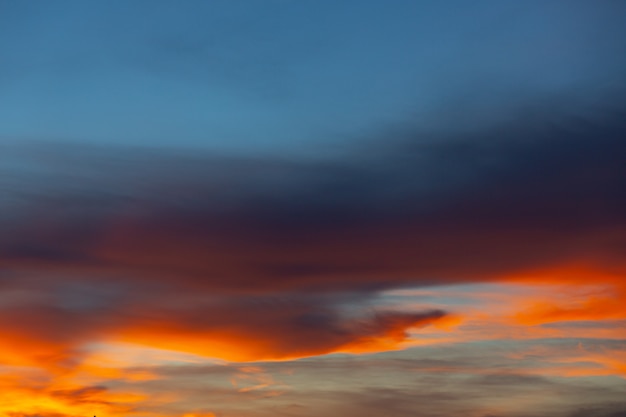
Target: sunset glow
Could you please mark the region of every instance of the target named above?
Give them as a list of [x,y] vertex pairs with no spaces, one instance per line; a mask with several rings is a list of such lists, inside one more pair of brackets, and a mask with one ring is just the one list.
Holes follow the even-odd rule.
[[626,2],[607,0],[450,1],[136,0],[0,0],[0,417],[626,417],[626,10]]

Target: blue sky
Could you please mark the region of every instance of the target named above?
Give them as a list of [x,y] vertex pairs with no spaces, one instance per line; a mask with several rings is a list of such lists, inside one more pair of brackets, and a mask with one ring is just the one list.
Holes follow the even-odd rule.
[[420,2],[412,1],[222,1],[89,1],[0,1],[0,58],[3,63],[0,75],[0,121],[2,141],[16,138],[130,145],[203,148],[231,153],[313,154],[339,151],[344,144],[403,125],[430,130],[498,119],[500,109],[539,97],[547,99],[575,94],[602,94],[619,84],[626,66],[623,18],[626,8],[621,2],[547,1]]

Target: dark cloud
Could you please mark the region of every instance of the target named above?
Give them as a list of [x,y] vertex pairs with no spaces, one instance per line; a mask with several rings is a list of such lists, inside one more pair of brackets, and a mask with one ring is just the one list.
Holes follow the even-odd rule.
[[330,353],[336,351],[370,351],[402,343],[408,339],[407,331],[435,323],[447,315],[443,310],[408,312],[370,308],[367,294],[311,295],[295,293],[270,296],[231,296],[192,291],[180,291],[173,295],[170,288],[142,287],[107,287],[97,283],[66,282],[61,278],[60,282],[22,288],[22,300],[13,298],[13,304],[0,306],[0,325],[5,340],[0,345],[17,353],[29,345],[38,345],[39,349],[30,349],[20,354],[38,365],[70,367],[80,362],[85,353],[79,345],[117,338],[174,350],[184,340],[188,351],[211,356],[219,356],[233,360],[281,359]]
[[[622,231],[626,222],[626,175],[621,155],[626,152],[623,138],[626,128],[621,120],[594,121],[552,118],[544,120],[517,120],[483,131],[420,144],[415,140],[391,140],[391,145],[355,156],[345,162],[301,163],[272,160],[230,160],[211,157],[149,154],[116,154],[109,149],[91,150],[58,149],[45,156],[49,178],[40,176],[30,182],[32,191],[7,211],[0,243],[0,258],[7,268],[20,267],[111,271],[126,278],[169,279],[214,288],[241,290],[271,288],[352,289],[482,279],[514,270],[558,263],[582,256],[600,263],[619,262],[624,246]],[[4,192],[13,197],[24,190],[8,188]]]
[[366,313],[369,297],[384,288],[493,280],[520,271],[583,261],[600,268],[622,270],[626,213],[625,123],[619,118],[549,116],[524,119],[523,115],[491,128],[422,140],[418,135],[386,138],[385,144],[371,144],[345,159],[302,162],[263,158],[242,159],[127,149],[62,147],[14,148],[9,152],[21,152],[23,162],[14,164],[2,191],[6,196],[0,228],[0,266],[9,273],[3,286],[53,294],[51,298],[4,309],[7,329],[26,338],[33,334],[62,347],[120,330],[173,349],[162,335],[189,339],[192,351],[205,354],[201,338],[216,338],[229,345],[246,341],[246,352],[233,353],[233,359],[242,360],[301,356],[362,348],[372,340],[403,341],[407,329],[441,319],[443,312],[408,313],[398,312]]

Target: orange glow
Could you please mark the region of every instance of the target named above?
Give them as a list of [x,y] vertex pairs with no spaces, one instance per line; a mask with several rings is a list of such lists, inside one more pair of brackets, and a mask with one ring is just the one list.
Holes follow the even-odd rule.
[[434,325],[448,330],[460,322],[458,317],[448,318],[444,316],[439,317],[412,319],[392,319],[387,321],[370,335],[354,337],[345,341],[341,340],[336,343],[318,346],[312,345],[303,345],[291,346],[281,344],[280,338],[274,337],[262,338],[239,330],[205,331],[187,328],[176,323],[143,324],[137,327],[125,329],[117,335],[120,341],[174,351],[181,351],[203,356],[237,362],[268,360],[288,360],[339,352],[346,353],[369,353],[403,349],[409,340],[408,330]]
[[43,415],[56,413],[60,415],[96,415],[125,416],[132,409],[132,405],[144,400],[145,396],[135,393],[118,393],[108,392],[97,387],[85,387],[67,383],[60,378],[53,381],[41,381],[39,384],[13,376],[15,377],[0,377],[0,415],[10,415],[14,413],[18,415]]
[[[610,324],[626,318],[626,286],[619,275],[586,268],[564,267],[505,277],[499,287],[510,290],[495,294],[477,292],[454,294],[471,298],[473,303],[457,306],[455,313],[440,316],[413,318],[401,316],[383,319],[367,331],[319,344],[287,340],[282,333],[273,334],[270,327],[260,332],[244,325],[218,328],[194,327],[177,316],[152,320],[135,319],[100,331],[99,338],[111,343],[126,343],[145,347],[134,354],[130,347],[123,347],[119,352],[81,351],[82,339],[55,340],[43,337],[36,328],[25,329],[4,318],[0,338],[0,358],[3,364],[13,367],[5,374],[0,373],[0,415],[56,415],[60,416],[99,415],[114,417],[133,416],[133,406],[137,404],[177,401],[176,395],[155,397],[139,389],[143,384],[159,381],[165,377],[149,368],[133,367],[139,360],[150,359],[151,363],[191,362],[213,357],[229,362],[280,361],[336,353],[362,354],[389,351],[434,344],[456,344],[489,340],[536,340],[547,338],[623,339],[623,329]],[[570,352],[556,351],[548,349],[511,355],[511,359],[534,358],[538,365],[524,367],[524,374],[561,377],[612,376],[626,378],[626,355],[618,349],[589,350],[581,348]],[[232,391],[243,396],[263,393],[264,397],[279,396],[285,392],[284,385],[255,364],[237,367],[229,378]],[[486,375],[490,370],[468,367],[432,366],[421,371]],[[573,321],[585,321],[608,324],[595,327],[551,326]],[[121,381],[137,389],[103,389],[108,381]],[[171,417],[214,417],[213,413],[204,410]],[[436,288],[419,291],[415,295],[433,297],[443,290]],[[143,411],[142,416],[153,416]]]
[[561,291],[545,295],[538,294],[531,300],[517,300],[519,312],[514,317],[518,323],[531,326],[545,323],[569,321],[618,320],[626,319],[626,284],[624,280],[625,275],[614,270],[592,268],[586,265],[568,265],[563,267],[534,272],[516,276],[508,277],[512,282],[522,282],[538,285],[553,284],[562,285]]

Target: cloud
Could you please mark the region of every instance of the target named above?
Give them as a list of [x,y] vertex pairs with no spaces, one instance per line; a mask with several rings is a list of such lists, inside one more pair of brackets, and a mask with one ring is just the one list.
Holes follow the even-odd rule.
[[[361,304],[366,300],[356,301],[358,296],[309,296],[302,294],[244,297],[180,291],[174,298],[168,289],[142,294],[138,288],[122,301],[98,306],[94,300],[73,300],[64,287],[51,290],[39,289],[39,300],[20,303],[20,307],[2,307],[0,357],[12,364],[47,366],[52,368],[75,366],[86,354],[79,346],[99,341],[120,340],[167,349],[179,350],[236,361],[292,358],[331,353],[336,351],[366,352],[400,348],[409,338],[407,332],[438,322],[447,315],[443,310],[433,310],[405,312],[370,308]],[[47,295],[41,300],[41,292],[54,294],[56,290],[57,297]]]
[[50,417],[72,417],[80,415],[113,415],[131,411],[138,399],[146,398],[136,393],[132,388],[122,392],[109,390],[107,387],[76,383],[68,372],[64,375],[57,374],[52,376],[40,370],[36,372],[31,368],[23,367],[15,367],[8,373],[0,373],[0,414],[19,417],[33,416]]
[[626,410],[623,403],[615,403],[613,404],[605,404],[599,405],[592,407],[582,407],[578,410],[571,414],[571,417],[580,417],[584,416],[599,417],[622,417],[626,416]]
[[[133,372],[114,372],[89,359],[94,344],[122,342],[232,361],[289,360],[341,353],[369,353],[402,349],[421,341],[475,342],[483,339],[617,336],[617,326],[593,329],[545,326],[554,321],[621,319],[619,300],[623,293],[625,208],[624,123],[616,117],[603,120],[550,117],[540,121],[519,116],[493,128],[425,138],[416,133],[381,138],[341,158],[313,161],[272,158],[231,158],[212,155],[101,147],[19,145],[3,152],[0,214],[0,358],[6,365],[34,367],[62,379],[76,374],[86,378],[88,383],[43,388],[35,394],[53,401],[53,411],[98,406],[110,413],[126,411],[139,400],[146,411],[164,406],[129,386],[164,387],[157,370],[147,370],[148,378],[132,378]],[[433,300],[402,306],[382,302],[391,289],[484,283],[561,284],[573,288],[570,301],[546,293],[507,298],[511,315],[494,317],[503,311]],[[472,376],[477,390],[492,386],[528,387],[533,377],[585,375],[620,377],[623,373],[621,356],[608,360],[612,351],[567,356],[578,362],[527,366],[530,374],[476,372],[477,366],[436,362],[422,371],[436,374],[438,368]],[[375,385],[356,392],[321,392],[333,401],[323,413],[374,415],[386,409],[397,415],[439,416],[436,406],[453,400],[432,390],[394,393]],[[217,387],[227,398],[276,398],[306,406],[289,409],[292,414],[309,414],[313,405],[264,379],[239,387]],[[414,409],[415,398],[430,399],[431,409]],[[456,327],[442,330],[453,316],[466,320]],[[171,416],[185,413],[174,405],[166,408]],[[205,410],[207,405],[197,398],[192,409]],[[585,295],[589,283],[603,290]],[[46,414],[33,407],[25,415]],[[199,389],[182,384],[191,396]],[[467,410],[461,400],[454,412]]]
[[[580,283],[594,278],[616,286],[625,270],[623,251],[626,226],[626,170],[621,157],[626,151],[623,139],[626,127],[620,118],[550,114],[538,120],[521,111],[496,126],[463,133],[424,137],[412,132],[371,143],[343,159],[309,162],[266,158],[229,158],[208,155],[106,147],[18,146],[6,149],[0,242],[0,263],[5,300],[0,306],[8,352],[20,352],[20,346],[37,341],[56,357],[75,357],[82,343],[119,337],[126,340],[237,360],[290,358],[341,351],[369,351],[398,348],[405,340],[408,329],[439,321],[445,313],[440,311],[368,313],[374,295],[385,289],[429,285],[517,280]],[[579,264],[586,265],[581,276],[558,272]],[[566,310],[545,311],[541,315],[564,315]]]
[[17,412],[9,412],[6,416],[13,417],[78,417],[77,415],[73,414],[68,414],[53,412],[46,412],[33,414],[29,413]]
[[[579,406],[590,403],[589,398],[610,402],[620,398],[624,384],[601,377],[582,381],[577,379],[526,373],[527,366],[541,366],[534,361],[544,359],[559,359],[559,348],[567,348],[571,342],[551,341],[555,350],[548,355],[531,357],[524,363],[507,355],[511,348],[542,346],[545,341],[525,342],[521,344],[506,341],[500,344],[489,342],[420,348],[407,351],[358,356],[339,355],[288,362],[258,363],[257,367],[286,388],[276,401],[251,402],[252,392],[235,392],[222,389],[219,378],[226,379],[227,367],[169,366],[161,370],[173,381],[189,381],[189,377],[211,382],[202,390],[188,390],[184,401],[189,404],[200,404],[203,397],[217,415],[265,416],[283,412],[296,416],[315,415],[408,415],[441,416],[460,414],[518,416],[567,416]],[[166,380],[160,380],[151,385],[156,393],[168,388]],[[455,368],[437,369],[432,366],[443,362]]]
[[[410,141],[342,162],[304,163],[265,160],[249,161],[158,155],[116,155],[116,151],[67,151],[68,156],[50,155],[52,178],[38,178],[20,189],[9,189],[9,194],[21,201],[6,209],[10,218],[0,239],[0,262],[9,270],[16,268],[112,275],[133,279],[160,280],[228,291],[261,291],[265,288],[287,289],[347,290],[487,279],[517,271],[567,263],[575,259],[592,263],[595,267],[624,269],[620,261],[624,245],[624,168],[620,156],[625,150],[622,138],[626,128],[621,121],[583,123],[574,119],[555,126],[552,121],[514,121],[501,127],[461,137],[421,144]],[[18,196],[30,187],[34,190],[25,196]]]
[[[15,417],[137,416],[236,417],[343,415],[442,417],[448,415],[527,417],[622,416],[626,363],[624,333],[626,290],[626,122],[622,24],[615,4],[465,6],[463,12],[406,4],[391,8],[381,4],[333,5],[333,9],[279,3],[248,9],[229,1],[216,8],[200,4],[158,7],[143,2],[131,9],[56,6],[36,15],[19,5],[0,16],[11,65],[0,70],[0,81],[15,80],[6,92],[13,105],[4,130],[44,136],[64,135],[102,145],[0,140],[0,414]],[[236,150],[247,157],[159,148],[164,145]],[[337,132],[359,132],[351,139],[339,138]],[[120,141],[154,148],[123,147]],[[571,92],[547,97],[545,91]]]
[[60,399],[72,405],[97,404],[110,404],[106,401],[101,399],[102,394],[107,391],[106,387],[94,386],[84,387],[76,389],[56,390],[51,393],[52,397]]
[[277,359],[287,359],[338,352],[348,352],[361,353],[400,348],[409,338],[407,332],[436,322],[446,315],[441,311],[430,311],[418,313],[384,312],[371,315],[362,315],[352,318],[343,318],[338,312],[312,305],[301,304],[297,305],[269,305],[265,303],[244,308],[235,304],[225,308],[192,310],[186,314],[157,311],[151,317],[149,311],[144,313],[144,318],[121,329],[116,336],[126,341],[173,350],[183,349],[189,352],[234,361]]

